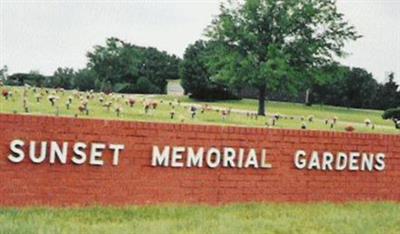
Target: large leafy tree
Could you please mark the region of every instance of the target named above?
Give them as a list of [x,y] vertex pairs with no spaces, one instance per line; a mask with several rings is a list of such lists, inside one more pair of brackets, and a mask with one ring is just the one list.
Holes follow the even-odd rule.
[[373,101],[376,95],[378,85],[377,81],[373,78],[372,74],[364,69],[360,68],[352,68],[348,74],[345,85],[345,95],[348,99],[344,106],[350,107],[361,108],[370,108],[374,105]]
[[179,75],[178,70],[179,60],[176,56],[172,56],[155,48],[149,47],[148,48],[136,46],[125,42],[116,38],[108,38],[105,46],[95,46],[93,51],[88,52],[87,56],[89,60],[88,68],[95,71],[99,79],[96,83],[97,89],[104,91],[128,92],[149,93],[166,93],[167,79],[177,79]]
[[[153,93],[151,92],[160,93],[166,93],[167,80],[172,79],[179,79],[179,59],[175,56],[170,56],[165,52],[161,52],[155,48],[149,47],[142,51],[143,55],[143,60],[139,70],[139,74],[142,79],[137,81],[143,84],[143,81],[146,80],[153,84],[153,88],[143,91],[143,93]],[[144,87],[152,87],[147,85]],[[140,88],[139,90],[136,92],[140,92]]]
[[213,45],[209,42],[199,40],[192,44],[186,48],[179,72],[180,72],[181,84],[187,94],[194,98],[201,99],[225,99],[236,98],[230,91],[226,85],[219,84],[212,80],[212,74],[210,71],[208,63],[207,65],[208,58],[213,52]]
[[214,20],[207,30],[207,35],[210,39],[219,43],[219,49],[211,61],[212,66],[217,73],[216,79],[219,79],[230,85],[239,86],[244,84],[251,85],[259,90],[259,100],[258,115],[265,115],[265,100],[268,90],[275,90],[284,79],[287,86],[296,86],[301,79],[309,82],[313,79],[323,79],[324,76],[314,75],[315,68],[331,63],[336,57],[345,55],[342,49],[347,40],[356,40],[359,36],[352,25],[344,20],[344,16],[338,11],[334,0],[248,0],[243,3],[232,1],[221,5],[220,14]]
[[328,81],[322,84],[314,84],[312,88],[313,92],[312,98],[314,102],[331,105],[361,108],[375,108],[375,103],[374,101],[377,94],[378,85],[377,81],[373,78],[372,74],[361,68],[351,68],[343,66],[340,66],[336,68],[330,66],[322,70],[323,72],[331,77]]
[[52,77],[49,77],[47,86],[54,88],[58,88],[71,89],[73,85],[73,81],[75,77],[75,73],[73,69],[74,68],[70,68],[66,67],[64,68],[58,67],[60,68],[57,68]]
[[96,83],[97,88],[102,91],[119,91],[136,82],[139,75],[139,69],[141,65],[142,56],[138,47],[129,45],[122,41],[116,38],[108,38],[105,46],[95,45],[93,51],[86,53],[89,60],[87,67],[95,71],[99,79]]
[[321,68],[320,73],[325,75],[329,77],[326,82],[317,82],[311,85],[311,89],[312,91],[310,99],[311,103],[328,104],[326,105],[343,106],[348,101],[348,97],[346,95],[347,89],[346,91],[347,80],[350,72],[350,68],[342,66],[338,64],[333,64]]
[[81,91],[94,90],[96,90],[96,85],[95,87],[96,82],[98,79],[97,75],[94,71],[94,70],[89,69],[85,68],[77,71],[73,80],[73,87]]
[[395,108],[400,107],[400,95],[399,86],[394,79],[394,74],[393,72],[389,74],[388,78],[389,78],[387,82],[378,86],[378,94],[375,103],[375,107],[378,109],[384,109]]

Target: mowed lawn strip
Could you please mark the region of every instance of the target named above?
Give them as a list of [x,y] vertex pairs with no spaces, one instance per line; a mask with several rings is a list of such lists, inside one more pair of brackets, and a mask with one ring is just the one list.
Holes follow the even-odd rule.
[[[266,117],[250,118],[245,113],[257,111],[257,101],[248,99],[210,102],[197,101],[184,96],[152,95],[126,95],[116,94],[113,98],[107,95],[102,103],[98,100],[101,94],[93,93],[94,98],[88,101],[89,115],[78,112],[81,101],[71,90],[56,94],[59,98],[54,107],[47,98],[54,90],[49,90],[49,94],[45,94],[40,102],[36,102],[36,95],[44,91],[38,88],[35,94],[32,87],[27,92],[27,104],[29,112],[25,113],[23,102],[23,87],[5,87],[13,92],[13,97],[7,100],[0,96],[0,113],[8,113],[61,116],[85,118],[116,119],[123,120],[199,124],[228,125],[240,126],[261,127],[265,128],[267,123],[272,128],[300,129],[304,121],[309,130],[343,131],[349,125],[353,126],[356,132],[399,134],[391,120],[381,119],[382,111],[355,109],[318,105],[308,107],[302,104],[281,102],[267,102],[267,109],[270,116]],[[197,109],[195,118],[191,117],[190,105],[205,105],[205,103],[214,108],[238,110],[243,111],[239,113],[232,111],[226,118],[222,118],[222,111],[210,110],[203,112]],[[158,101],[157,109],[145,115],[144,108],[144,103]],[[294,119],[287,118],[276,121],[276,125],[272,126],[272,114],[293,116]],[[325,120],[338,117],[337,123],[332,130],[329,124],[325,124]],[[70,96],[75,96],[69,109],[65,106]],[[127,102],[130,97],[136,100],[135,104],[131,108]],[[369,119],[374,125],[374,129],[364,123],[364,119]],[[109,110],[102,105],[110,100],[113,104]],[[118,117],[115,108],[121,107],[121,112]],[[309,116],[314,116],[313,122],[306,121]],[[174,112],[174,118],[171,118],[171,112]]]
[[[316,104],[311,106],[307,106],[301,103],[291,103],[287,102],[267,101],[267,112],[272,113],[278,113],[291,116],[303,116],[306,118],[311,115],[313,115],[319,119],[328,119],[336,116],[342,121],[361,123],[364,123],[364,120],[368,118],[373,122],[377,124],[393,127],[393,123],[390,121],[382,119],[383,111],[340,107],[322,105]],[[192,99],[186,96],[177,97],[165,95],[161,95],[157,99],[172,100],[177,99],[184,103],[190,103],[207,104],[219,107],[229,107],[237,109],[256,112],[258,105],[258,101],[253,99],[230,100],[209,102]]]
[[4,208],[0,209],[0,233],[133,233],[264,233],[380,233],[400,233],[400,205],[396,203],[364,203],[330,204],[316,203],[318,204],[249,204],[214,207],[204,206],[154,206],[115,208],[104,208],[100,207],[88,208]]

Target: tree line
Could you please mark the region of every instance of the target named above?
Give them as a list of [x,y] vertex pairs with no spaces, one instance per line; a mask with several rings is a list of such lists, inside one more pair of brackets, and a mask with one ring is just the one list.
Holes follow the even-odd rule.
[[165,52],[152,47],[141,47],[128,43],[116,38],[108,38],[105,46],[95,45],[92,51],[87,52],[88,63],[85,68],[79,70],[75,70],[71,68],[57,68],[53,75],[49,76],[45,76],[35,71],[28,73],[16,73],[9,76],[5,83],[8,85],[29,85],[41,87],[71,89],[75,89],[83,91],[88,90],[107,92],[132,93],[166,93],[167,79],[179,79],[179,68],[180,59],[174,55],[170,55]]
[[[10,75],[5,83],[9,85],[30,85],[40,87],[74,89],[84,91],[91,90],[107,92],[136,93],[165,93],[168,79],[180,79],[185,92],[193,98],[205,100],[238,99],[243,97],[258,98],[258,90],[251,86],[244,84],[240,86],[232,86],[213,78],[217,75],[210,65],[215,48],[212,42],[200,40],[188,46],[182,59],[150,47],[148,48],[132,45],[115,38],[106,39],[106,46],[95,46],[93,51],[86,53],[89,61],[85,68],[76,71],[71,68],[59,68],[50,76],[46,76],[34,71],[27,73],[17,73]],[[272,90],[266,94],[266,100],[298,102],[305,102],[307,90],[309,91],[309,97],[308,104],[320,104],[358,108],[379,109],[384,110],[400,106],[400,91],[396,82],[394,73],[390,73],[386,82],[378,83],[371,73],[361,68],[353,68],[334,63],[321,68],[315,75],[326,76],[321,79],[317,79],[313,82],[300,82],[294,85],[287,86],[285,78],[276,83],[276,89]],[[5,66],[0,72],[6,72],[7,68]]]
[[[307,102],[308,105],[319,104],[356,108],[379,109],[384,110],[400,106],[400,91],[393,72],[388,75],[386,82],[378,83],[371,73],[362,68],[353,68],[336,63],[332,63],[315,70],[311,76],[322,76],[307,82],[300,81],[288,87],[286,79],[279,80],[275,85],[277,89],[272,89],[266,95],[266,100],[297,102],[302,103]],[[184,88],[193,98],[209,100],[220,99],[232,99],[244,97],[258,98],[258,90],[250,85],[245,84],[238,86],[230,86],[214,78],[217,74],[213,71],[211,67],[213,52],[215,46],[214,42],[199,40],[193,44],[189,45],[185,52],[180,68],[181,83]],[[309,94],[308,102],[306,96],[307,91]]]

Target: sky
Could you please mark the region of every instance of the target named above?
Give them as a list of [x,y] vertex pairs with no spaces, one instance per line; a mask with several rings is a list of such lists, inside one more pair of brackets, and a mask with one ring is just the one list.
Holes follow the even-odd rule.
[[[198,39],[202,38],[205,28],[218,13],[220,0],[108,0],[0,0],[0,67],[7,65],[9,69],[9,73],[20,72],[38,71],[46,75],[52,74],[57,67],[72,67],[76,69],[83,68],[87,61],[85,54],[96,45],[103,45],[107,37],[117,37],[125,41],[142,46],[152,46],[157,48],[182,57],[186,47]],[[340,60],[343,64],[367,69],[379,81],[383,81],[388,72],[392,71],[397,73],[396,78],[400,82],[400,0],[337,0],[339,10],[345,14],[346,19],[352,23],[363,37],[355,42],[348,43],[344,49],[350,54],[345,58]]]

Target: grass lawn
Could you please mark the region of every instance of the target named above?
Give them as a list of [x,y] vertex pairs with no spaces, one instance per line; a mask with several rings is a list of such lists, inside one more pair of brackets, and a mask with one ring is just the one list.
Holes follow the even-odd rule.
[[[303,122],[307,125],[307,129],[316,130],[344,131],[345,127],[351,125],[359,132],[396,134],[400,132],[395,129],[392,121],[381,119],[382,111],[355,109],[317,105],[310,107],[301,104],[280,102],[267,102],[267,109],[269,114],[287,115],[287,119],[280,119],[273,127],[271,116],[254,118],[247,117],[246,112],[255,112],[257,108],[257,101],[248,99],[228,101],[202,102],[190,99],[184,96],[152,95],[134,95],[136,102],[132,108],[126,103],[129,95],[117,95],[109,96],[105,95],[102,104],[99,100],[101,94],[93,94],[88,101],[89,115],[81,114],[78,109],[81,103],[80,96],[85,99],[86,94],[69,91],[52,94],[60,98],[53,107],[47,98],[55,91],[50,89],[48,94],[44,90],[31,88],[26,90],[26,101],[28,109],[28,114],[41,115],[56,115],[72,117],[76,115],[81,118],[94,118],[148,121],[199,124],[208,124],[265,127],[267,122],[271,128],[281,128],[300,129]],[[24,88],[4,87],[2,89],[10,89],[14,96],[7,100],[0,96],[0,113],[12,113],[25,114],[23,103]],[[189,106],[194,104],[202,105],[207,104],[215,108],[225,109],[232,108],[232,113],[223,120],[221,111],[211,110],[203,112],[197,111],[196,117],[192,119]],[[143,103],[158,100],[158,108],[145,115]],[[337,117],[338,121],[332,130],[325,120]],[[370,119],[376,128],[367,127],[364,123],[364,119]],[[74,97],[68,110],[66,103],[70,96]],[[113,102],[109,111],[103,104],[109,101]],[[309,115],[315,116],[313,122],[306,121]],[[119,117],[115,110],[118,107],[123,108]],[[41,101],[37,102],[35,96],[43,94]],[[174,119],[169,118],[171,111],[175,112]]]
[[391,234],[400,233],[400,205],[393,203],[360,203],[338,204],[320,204],[249,204],[214,207],[202,206],[161,206],[139,207],[113,208],[27,208],[20,209],[8,208],[0,208],[0,233],[94,233],[98,234],[103,233],[230,233],[305,233],[309,234],[316,233],[357,233],[364,234],[368,233]]

